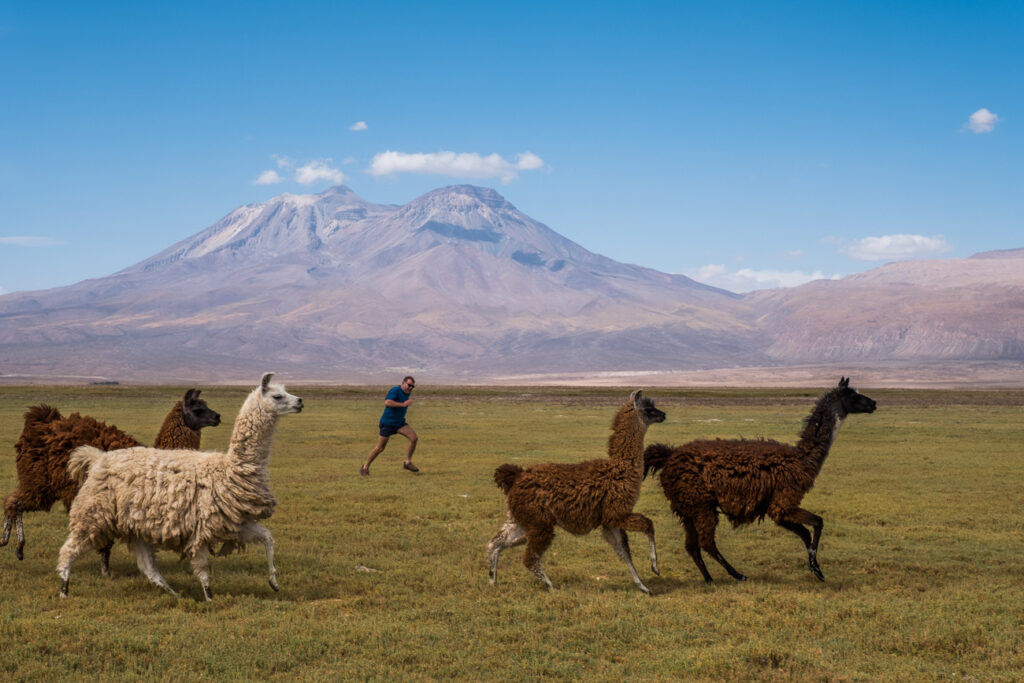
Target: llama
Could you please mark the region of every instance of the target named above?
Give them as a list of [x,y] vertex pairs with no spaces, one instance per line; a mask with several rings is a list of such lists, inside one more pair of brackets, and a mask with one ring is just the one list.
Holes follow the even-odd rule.
[[[12,525],[16,528],[18,541],[15,551],[19,560],[23,559],[25,541],[22,513],[41,510],[48,511],[57,500],[62,501],[67,512],[80,486],[67,475],[67,463],[70,452],[77,446],[88,445],[105,450],[122,449],[141,445],[136,439],[112,425],[75,413],[64,418],[56,408],[44,404],[32,407],[25,413],[23,431],[15,447],[18,487],[4,501],[4,528],[0,546],[8,544]],[[200,390],[192,388],[175,404],[167,415],[157,436],[155,446],[164,449],[198,449],[200,442],[200,429],[220,424],[220,415],[208,407],[205,400],[199,398]],[[108,574],[109,549],[101,551],[101,573]]]
[[143,447],[107,452],[85,445],[71,453],[68,468],[69,474],[83,483],[69,513],[69,535],[60,552],[57,570],[62,579],[61,596],[68,596],[71,563],[89,548],[102,548],[119,539],[125,539],[134,551],[139,569],[150,581],[173,595],[178,595],[157,570],[154,551],[159,548],[177,551],[190,559],[193,571],[203,587],[205,600],[212,600],[209,575],[210,548],[218,542],[233,547],[260,540],[266,548],[270,587],[279,590],[273,558],[273,537],[257,520],[270,517],[277,502],[269,488],[268,467],[273,439],[279,416],[303,410],[303,400],[286,392],[283,386],[269,383],[274,373],[264,373],[259,386],[248,395],[237,416],[227,452],[171,451]]
[[[769,516],[775,523],[800,537],[807,549],[809,570],[820,580],[825,581],[817,560],[817,549],[823,525],[821,517],[798,506],[818,474],[843,421],[850,414],[875,412],[877,402],[849,387],[849,378],[843,377],[837,387],[822,396],[806,419],[800,439],[795,446],[770,440],[696,440],[673,449],[661,444],[652,444],[645,449],[645,474],[662,469],[660,479],[664,493],[685,528],[685,547],[707,583],[712,581],[701,554],[701,548],[719,562],[733,578],[743,582],[747,578],[731,566],[718,550],[714,539],[720,509],[735,527]],[[813,528],[813,536],[804,525]]]
[[649,595],[650,591],[641,580],[633,564],[625,531],[639,531],[645,533],[649,539],[651,570],[659,575],[653,523],[648,518],[632,511],[638,499],[643,478],[643,442],[648,425],[665,421],[665,414],[637,389],[618,411],[613,421],[613,432],[608,441],[608,458],[570,464],[546,463],[525,469],[513,464],[502,464],[494,473],[495,481],[505,494],[506,521],[487,546],[490,584],[496,584],[499,554],[505,548],[526,544],[523,562],[552,591],[554,587],[542,568],[541,558],[553,540],[555,527],[559,526],[575,535],[583,535],[600,526],[604,538],[626,564],[634,582],[641,591]]

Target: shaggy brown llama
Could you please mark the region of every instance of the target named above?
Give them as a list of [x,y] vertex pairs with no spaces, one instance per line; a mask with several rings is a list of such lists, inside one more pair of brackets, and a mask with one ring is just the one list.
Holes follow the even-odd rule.
[[[57,500],[62,501],[67,512],[78,492],[79,484],[67,475],[68,456],[77,446],[90,445],[106,451],[143,445],[133,437],[114,426],[78,413],[63,417],[56,408],[44,404],[31,407],[25,414],[22,434],[15,446],[18,487],[4,501],[4,528],[0,546],[7,545],[13,524],[17,532],[16,556],[23,560],[25,540],[22,518],[23,512],[48,511]],[[189,389],[181,400],[176,403],[166,417],[155,442],[156,447],[167,449],[198,449],[200,442],[200,429],[209,426],[218,426],[220,415],[209,408],[197,389]],[[108,570],[109,548],[101,551],[101,570],[105,575]]]
[[[838,386],[821,397],[805,421],[800,440],[794,445],[768,440],[698,440],[673,448],[660,444],[652,444],[645,450],[645,474],[661,469],[661,484],[672,510],[681,520],[685,530],[685,546],[707,583],[713,581],[701,556],[701,548],[719,562],[733,578],[742,581],[747,578],[731,566],[718,550],[714,539],[720,509],[735,527],[768,517],[799,536],[807,549],[809,568],[818,579],[825,581],[817,560],[817,549],[823,525],[821,517],[798,506],[806,493],[812,487],[843,421],[851,413],[874,413],[877,402],[849,387],[849,378],[842,378]],[[804,525],[812,526],[813,536]]]
[[625,531],[645,532],[649,540],[652,572],[658,573],[653,523],[646,516],[631,512],[638,499],[643,478],[643,444],[648,425],[665,421],[665,414],[637,390],[618,411],[612,423],[613,432],[608,441],[608,458],[571,464],[551,463],[536,465],[527,469],[513,464],[503,464],[495,470],[494,479],[505,493],[506,522],[487,546],[490,584],[496,584],[498,558],[503,549],[526,543],[523,564],[553,591],[554,587],[542,568],[541,558],[552,542],[556,525],[578,536],[585,534],[600,526],[604,537],[626,564],[635,583],[642,592],[651,594],[634,568]]

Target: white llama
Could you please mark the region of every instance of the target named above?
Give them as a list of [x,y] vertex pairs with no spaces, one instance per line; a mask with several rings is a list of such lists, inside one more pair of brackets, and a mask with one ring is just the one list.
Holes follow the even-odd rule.
[[126,540],[133,549],[139,568],[150,581],[177,596],[155,566],[155,548],[173,550],[187,556],[208,600],[212,600],[209,575],[209,552],[216,542],[232,547],[260,540],[266,548],[271,588],[278,590],[273,554],[273,539],[269,531],[255,521],[270,517],[277,503],[269,487],[268,467],[273,437],[279,416],[302,411],[302,399],[286,392],[283,386],[269,383],[274,373],[266,373],[244,402],[237,417],[227,452],[171,451],[141,447],[105,452],[87,445],[74,450],[67,465],[70,476],[83,482],[69,513],[69,535],[60,552],[57,570],[62,579],[61,597],[68,595],[71,563],[90,548],[101,549],[118,540]]

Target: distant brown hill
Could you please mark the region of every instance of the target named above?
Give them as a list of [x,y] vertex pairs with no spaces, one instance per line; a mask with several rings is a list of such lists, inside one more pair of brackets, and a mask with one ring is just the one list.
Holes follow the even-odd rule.
[[795,288],[754,293],[745,298],[761,314],[760,325],[770,339],[764,353],[779,364],[881,360],[1024,360],[1024,249],[980,253],[970,258],[895,263],[835,281],[817,281]]
[[317,195],[286,195],[236,209],[214,225],[136,265],[112,275],[53,290],[15,293],[0,297],[0,378],[80,377],[153,382],[248,380],[267,368],[300,379],[335,381],[388,381],[405,369],[428,373],[438,381],[473,382],[503,376],[693,370],[831,362],[1023,359],[1024,250],[984,253],[968,259],[893,264],[845,279],[741,296],[673,275],[619,262],[588,251],[517,210],[493,190],[465,185],[438,189],[401,206],[371,204],[341,185]]

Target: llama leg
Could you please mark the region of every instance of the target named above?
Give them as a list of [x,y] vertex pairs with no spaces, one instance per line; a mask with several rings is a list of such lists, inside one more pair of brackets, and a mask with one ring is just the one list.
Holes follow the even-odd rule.
[[[808,565],[810,570],[819,580],[825,581],[817,560],[817,550],[823,526],[822,517],[801,508],[797,508],[787,512],[783,517],[777,520],[777,524],[797,534],[803,541],[808,554]],[[804,525],[809,525],[814,529],[813,537]]]
[[628,538],[622,529],[608,526],[602,526],[602,535],[605,539],[613,548],[619,557],[625,562],[630,573],[635,583],[640,590],[647,595],[651,594],[650,590],[646,587],[640,578],[633,564],[628,544]]
[[136,557],[137,565],[140,571],[154,584],[162,588],[172,595],[177,596],[178,594],[171,587],[162,576],[156,566],[155,561],[155,551],[151,545],[139,539],[135,539],[131,544],[134,553]]
[[57,571],[62,580],[60,592],[60,596],[64,598],[68,597],[71,565],[79,557],[91,548],[87,538],[77,536],[72,532],[61,547],[58,560]]
[[269,574],[269,585],[275,592],[279,591],[279,586],[277,580],[276,568],[274,564],[274,541],[270,531],[261,525],[253,521],[248,521],[241,527],[239,536],[241,543],[245,544],[253,542],[258,540],[264,544],[266,551]]
[[551,544],[554,536],[554,526],[549,526],[532,528],[526,532],[526,548],[523,558],[524,565],[540,579],[545,583],[549,590],[556,590],[544,571],[541,564],[541,557]]
[[23,524],[23,516],[20,510],[14,520],[17,538],[17,544],[15,550],[16,556],[18,560],[23,560],[24,556],[25,536]]
[[487,545],[487,550],[489,573],[489,581],[491,585],[496,585],[498,560],[500,554],[503,549],[520,545],[526,542],[526,532],[509,517],[499,531]]
[[652,521],[648,518],[638,513],[631,513],[622,520],[608,523],[609,525],[626,531],[642,532],[647,536],[649,543],[649,547],[651,567],[654,574],[660,576],[657,560],[657,552],[655,542],[654,526]]
[[701,548],[717,561],[733,578],[739,581],[745,581],[747,577],[736,570],[724,557],[719,551],[715,539],[715,532],[718,521],[718,515],[713,511],[707,511],[697,516],[696,523]]
[[12,528],[15,518],[20,515],[18,490],[8,496],[4,501],[3,509],[4,513],[4,527],[2,535],[0,538],[0,547],[8,545]]
[[208,546],[204,545],[194,552],[191,558],[191,563],[194,574],[201,583],[206,601],[212,601],[213,596],[210,586],[209,563],[209,551]]
[[8,545],[13,522],[13,517],[6,514],[4,516],[4,527],[2,535],[0,538],[0,547]]
[[685,542],[685,549],[694,561],[706,582],[710,584],[713,580],[708,571],[702,557],[696,529],[692,520],[684,519],[683,523],[686,535]]
[[110,554],[114,543],[110,543],[99,551],[100,557],[100,567],[102,576],[110,576],[109,566]]

